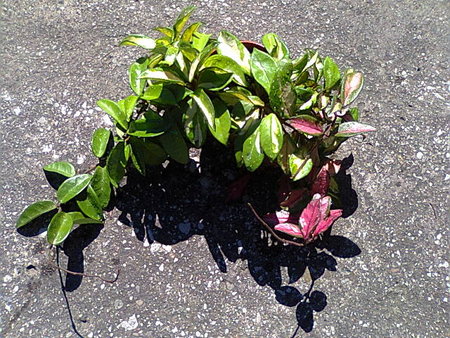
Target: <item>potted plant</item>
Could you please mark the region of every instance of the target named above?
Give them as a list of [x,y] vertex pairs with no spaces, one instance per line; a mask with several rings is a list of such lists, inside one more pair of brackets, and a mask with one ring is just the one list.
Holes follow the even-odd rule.
[[262,45],[241,41],[230,32],[222,31],[216,37],[200,32],[201,22],[186,24],[195,7],[191,6],[181,12],[173,26],[155,28],[162,35],[156,39],[141,34],[130,34],[120,44],[124,46],[139,46],[146,53],[129,67],[129,82],[132,94],[119,101],[104,99],[98,101],[98,106],[111,117],[114,123],[113,130],[98,128],[93,134],[91,144],[92,152],[100,160],[92,172],[77,173],[73,165],[67,162],[55,162],[44,167],[45,173],[58,177],[56,201],[39,201],[26,208],[17,220],[17,229],[26,226],[42,215],[51,216],[47,231],[47,241],[55,247],[64,241],[77,224],[103,223],[103,211],[110,203],[110,197],[130,168],[134,168],[143,175],[151,175],[151,168],[168,160],[186,164],[189,159],[189,147],[201,148],[211,137],[233,149],[237,165],[253,172],[263,165],[279,166],[284,174],[279,188],[280,212],[261,217],[255,212],[256,216],[278,240],[295,245],[303,245],[312,242],[340,216],[337,186],[333,176],[338,172],[340,163],[330,157],[348,137],[376,130],[359,122],[358,109],[350,106],[363,87],[363,73],[348,69],[342,72],[330,57],[323,57],[313,50],[307,50],[299,58],[293,58],[284,42],[274,33],[263,35]]

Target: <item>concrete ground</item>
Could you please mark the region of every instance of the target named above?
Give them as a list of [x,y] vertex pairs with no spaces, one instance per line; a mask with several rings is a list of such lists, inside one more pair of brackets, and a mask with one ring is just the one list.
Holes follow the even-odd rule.
[[[449,336],[449,234],[448,230],[449,140],[448,1],[322,0],[147,1],[3,0],[0,9],[0,103],[0,166],[0,336],[9,337],[198,337],[285,337],[308,335],[312,337],[441,337]],[[90,278],[61,277],[67,288],[65,300],[57,270],[49,263],[44,238],[27,238],[15,232],[14,223],[24,207],[34,201],[52,196],[41,167],[56,160],[70,160],[82,171],[96,162],[89,152],[90,135],[98,125],[109,123],[95,107],[97,98],[120,99],[129,92],[126,81],[127,65],[140,55],[137,49],[115,47],[127,33],[151,33],[151,27],[168,24],[181,8],[193,2],[199,7],[193,18],[205,22],[204,30],[216,33],[225,28],[245,39],[258,40],[266,32],[277,32],[297,55],[307,46],[334,58],[343,68],[351,66],[366,73],[366,86],[358,101],[364,121],[379,128],[364,141],[354,140],[341,150],[344,157],[353,152],[354,163],[348,172],[358,197],[358,209],[348,218],[339,220],[333,228],[334,241],[314,261],[302,262],[303,251],[257,249],[242,239],[259,233],[247,210],[232,206],[222,213],[202,205],[209,218],[203,222],[189,213],[203,202],[197,191],[175,191],[184,200],[171,212],[171,195],[166,196],[163,204],[151,203],[170,231],[157,233],[154,241],[146,239],[136,219],[144,209],[134,191],[123,191],[116,209],[110,211],[104,229],[90,227],[73,235],[81,247],[67,245],[61,256],[62,265],[112,277],[119,266],[122,274],[114,285]],[[214,190],[215,177],[200,178],[198,189]],[[231,236],[223,229],[244,221],[243,233]],[[153,210],[144,215],[151,221]]]

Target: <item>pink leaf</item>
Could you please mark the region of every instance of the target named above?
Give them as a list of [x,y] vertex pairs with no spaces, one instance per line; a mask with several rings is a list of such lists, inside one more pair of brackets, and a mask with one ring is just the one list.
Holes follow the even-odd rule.
[[303,211],[301,215],[300,220],[301,229],[303,236],[306,241],[310,241],[314,239],[314,234],[316,229],[323,220],[329,215],[329,211],[331,203],[331,198],[328,196],[322,198],[319,194],[315,194],[310,202]]
[[270,225],[275,225],[281,223],[298,223],[299,215],[297,214],[291,214],[286,211],[282,210],[275,213],[273,213],[267,214],[262,217],[264,221],[268,223]]
[[330,210],[329,216],[319,223],[319,224],[316,228],[313,234],[313,238],[317,237],[320,234],[324,232],[333,224],[335,220],[342,216],[342,210],[340,209]]
[[301,238],[303,237],[302,232],[298,226],[294,224],[290,223],[282,223],[275,226],[275,230],[277,230],[283,232],[292,236]]
[[292,119],[288,121],[291,126],[298,131],[311,135],[316,136],[322,135],[323,134],[323,130],[319,123],[312,117],[311,117],[307,115],[303,115],[303,116],[296,118]]

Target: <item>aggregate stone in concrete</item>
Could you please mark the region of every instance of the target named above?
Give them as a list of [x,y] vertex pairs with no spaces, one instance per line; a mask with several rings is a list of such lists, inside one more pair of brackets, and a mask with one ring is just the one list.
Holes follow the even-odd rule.
[[[449,240],[448,233],[449,135],[448,2],[444,0],[402,1],[328,1],[244,1],[140,1],[6,0],[1,3],[0,144],[0,222],[0,336],[11,337],[273,337],[302,336],[306,332],[312,337],[442,337],[448,335]],[[119,268],[121,273],[116,283],[110,284],[97,279],[60,275],[50,261],[43,234],[28,239],[13,229],[18,214],[31,202],[52,197],[41,167],[58,159],[74,162],[80,172],[96,163],[89,150],[90,135],[97,126],[111,124],[94,104],[100,98],[120,99],[128,94],[126,67],[141,54],[138,49],[117,47],[119,40],[128,33],[153,33],[151,27],[168,24],[181,8],[193,2],[199,8],[192,18],[205,22],[204,30],[217,33],[224,28],[248,40],[259,40],[264,33],[277,32],[298,56],[304,48],[314,48],[334,58],[340,65],[364,71],[367,85],[357,101],[364,121],[379,128],[365,139],[353,139],[340,152],[342,158],[352,153],[354,161],[346,176],[357,195],[358,209],[335,224],[329,242],[307,262],[304,251],[264,246],[259,226],[245,206],[210,207],[204,196],[216,201],[221,197],[213,189],[232,177],[234,172],[204,175],[186,189],[170,190],[158,204],[156,190],[149,191],[138,178],[126,183],[115,209],[109,211],[104,228],[92,226],[78,229],[60,254],[61,265],[112,279]],[[65,298],[60,283],[65,283]],[[176,204],[172,196],[180,197]],[[142,191],[146,199],[136,193]]]

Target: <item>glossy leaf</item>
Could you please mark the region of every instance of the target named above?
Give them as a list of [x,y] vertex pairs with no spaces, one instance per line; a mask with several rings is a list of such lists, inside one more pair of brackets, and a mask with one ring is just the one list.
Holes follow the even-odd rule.
[[233,78],[236,83],[242,86],[247,86],[248,84],[243,70],[239,64],[232,59],[228,57],[223,55],[219,55],[215,54],[216,55],[212,55],[206,59],[202,66],[202,68],[214,67],[222,69],[227,72],[233,74]]
[[201,22],[196,22],[192,24],[183,32],[181,39],[181,41],[188,42],[189,44],[192,40],[194,35],[198,30],[202,24]]
[[362,72],[355,72],[351,69],[347,70],[342,83],[341,90],[341,99],[344,106],[348,105],[354,101],[359,94],[363,86],[364,82],[364,78]]
[[197,7],[193,6],[189,6],[185,8],[181,11],[181,12],[177,18],[175,23],[173,27],[175,35],[175,39],[177,39],[180,35],[187,21],[189,20],[190,16],[195,9]]
[[227,86],[232,80],[233,74],[224,71],[218,68],[206,68],[199,72],[198,79],[198,88],[201,88],[213,91],[217,91]]
[[300,180],[308,175],[312,169],[313,165],[313,163],[312,159],[308,158],[303,158],[295,154],[291,154],[290,156],[289,154],[289,166],[291,174],[291,179],[294,181]]
[[55,162],[50,164],[43,167],[44,170],[48,172],[53,172],[62,175],[66,177],[71,177],[75,175],[76,173],[74,166],[70,163],[68,162],[62,161],[60,162]]
[[274,111],[286,116],[292,115],[295,110],[295,105],[297,98],[291,79],[293,68],[292,63],[288,62],[283,62],[276,72],[276,73],[271,84],[269,99],[270,100],[270,104]]
[[183,85],[185,84],[183,80],[178,76],[172,72],[168,70],[165,70],[161,68],[154,68],[152,69],[148,69],[142,73],[140,78],[147,79],[154,81],[158,81],[176,83]]
[[117,187],[119,182],[123,177],[125,173],[125,169],[127,162],[125,154],[125,146],[123,142],[119,142],[111,151],[107,159],[106,167],[112,184]]
[[271,86],[276,73],[278,69],[278,67],[274,59],[270,55],[255,48],[251,55],[250,64],[251,68],[251,72],[256,81],[266,90],[267,94],[270,94]]
[[57,196],[58,200],[62,203],[66,203],[67,202],[79,194],[87,187],[89,183],[92,178],[92,176],[88,174],[81,174],[72,177],[63,182],[57,191]]
[[86,194],[85,194],[84,198],[77,200],[77,204],[81,211],[89,217],[96,220],[101,220],[103,216],[102,210],[101,203],[96,193],[93,188],[89,185],[86,190]]
[[338,132],[334,135],[337,137],[349,137],[363,133],[376,131],[376,129],[370,125],[364,124],[357,122],[343,122],[345,123],[340,124],[338,128]]
[[263,44],[268,53],[273,57],[278,60],[287,59],[289,58],[289,51],[286,45],[285,44],[276,34],[272,33],[268,33],[263,36],[262,39]]
[[57,207],[54,202],[45,200],[46,201],[39,201],[32,204],[25,208],[23,212],[20,215],[16,223],[16,228],[19,228],[29,223],[40,216],[46,213],[56,209]]
[[198,51],[202,52],[207,45],[210,40],[210,38],[211,34],[206,34],[197,32],[195,33],[194,33],[192,41],[192,47],[193,47]]
[[90,185],[95,192],[98,198],[99,203],[101,208],[106,208],[109,203],[111,194],[111,190],[110,179],[107,169],[103,167],[97,166],[91,180]]
[[145,49],[151,49],[155,48],[156,45],[155,40],[147,36],[140,34],[130,34],[121,41],[120,46],[128,45],[137,46],[141,47]]
[[161,116],[156,113],[152,111],[148,111],[143,117],[137,120],[131,122],[128,132],[129,135],[141,137],[155,137],[163,134],[167,128],[167,126]]
[[298,238],[303,238],[303,234],[300,228],[296,225],[292,223],[279,223],[281,224],[277,224],[274,228],[276,230]]
[[106,151],[111,135],[111,131],[107,129],[103,128],[99,128],[94,131],[94,132],[92,136],[91,144],[91,148],[92,152],[95,156],[99,158],[103,157]]
[[117,123],[125,129],[127,129],[128,124],[126,115],[122,111],[120,107],[116,102],[107,99],[103,99],[98,101],[97,100],[97,105],[104,111],[113,118],[116,123]]
[[314,136],[319,136],[323,134],[323,130],[318,120],[311,116],[307,115],[300,115],[295,118],[291,119],[288,121],[289,125],[293,127],[296,130],[303,133]]
[[323,75],[325,79],[325,89],[327,90],[333,88],[339,81],[341,77],[341,75],[339,69],[337,65],[331,58],[327,56],[324,60],[323,63]]
[[251,74],[250,61],[250,53],[240,41],[232,34],[226,31],[221,31],[217,39],[219,43],[217,50],[219,55],[223,55],[229,57],[241,66],[244,72],[249,75]]
[[259,127],[261,135],[261,145],[264,152],[271,160],[274,160],[277,156],[281,149],[283,144],[283,130],[280,121],[274,113],[271,113],[263,118]]
[[262,163],[264,159],[264,156],[260,141],[261,137],[260,129],[258,128],[244,141],[243,146],[242,155],[244,163],[247,169],[252,172],[256,170]]
[[87,218],[83,213],[79,212],[68,212],[67,214],[72,218],[73,224],[77,224],[81,225],[86,224],[102,224],[103,222],[98,220],[90,219],[92,218]]
[[213,42],[208,43],[195,58],[192,62],[190,66],[190,68],[188,76],[188,81],[191,82],[197,77],[198,72],[201,67],[202,63],[215,51],[217,46],[217,42],[213,41]]
[[[130,139],[132,154],[133,164],[135,160],[142,169],[148,166],[152,166],[159,165],[165,161],[167,157],[166,152],[158,144],[151,142],[146,142],[138,138],[134,137]],[[145,172],[145,169],[142,171]]]
[[203,89],[197,89],[194,93],[190,94],[198,106],[201,112],[202,112],[208,123],[209,127],[214,129],[215,125],[214,120],[215,122],[215,116],[214,107],[209,97],[205,92]]
[[165,151],[171,158],[180,163],[185,164],[189,161],[189,154],[187,146],[184,139],[180,133],[177,128],[173,128],[162,135],[159,138],[163,147]]
[[137,96],[131,95],[124,99],[119,101],[118,104],[124,114],[125,114],[127,122],[129,122],[132,117],[138,98]]
[[141,74],[147,69],[149,62],[148,58],[144,60],[139,60],[131,65],[129,71],[129,81],[131,89],[136,93],[136,95],[140,96],[145,88],[146,80],[141,78]]
[[210,131],[215,138],[220,142],[226,146],[228,139],[231,126],[231,119],[229,111],[223,101],[219,99],[215,99],[213,102],[215,113],[215,129],[210,128]]
[[158,99],[160,97],[163,90],[163,84],[153,84],[146,88],[146,89],[141,97],[143,99],[149,101]]
[[53,245],[57,245],[63,242],[67,238],[71,231],[73,227],[73,222],[72,217],[68,214],[64,212],[59,212],[54,215],[50,222],[47,232],[47,241]]
[[168,27],[155,27],[154,29],[159,32],[163,34],[168,37],[168,38],[173,39],[174,35],[174,30],[172,28]]
[[199,107],[193,99],[191,99],[187,102],[188,106],[183,117],[184,129],[186,136],[193,145],[198,148],[201,147],[206,139],[208,129],[206,120],[204,116],[200,111]]

